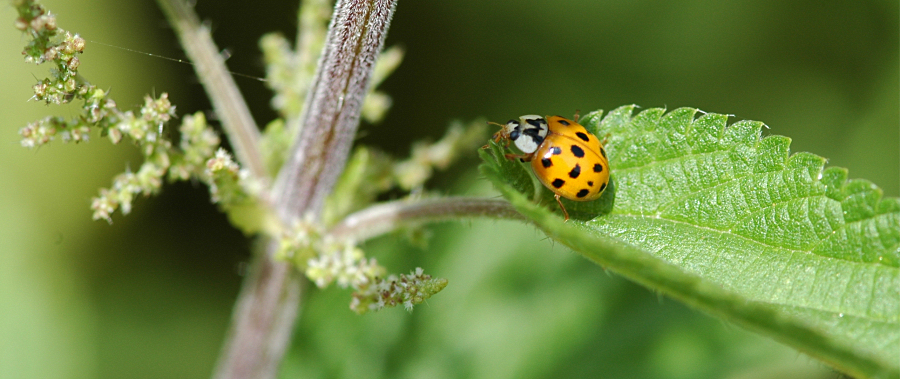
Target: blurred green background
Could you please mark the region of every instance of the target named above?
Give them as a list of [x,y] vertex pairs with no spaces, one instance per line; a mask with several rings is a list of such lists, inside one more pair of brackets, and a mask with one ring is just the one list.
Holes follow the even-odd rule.
[[[382,88],[394,97],[394,106],[381,126],[364,125],[360,141],[405,157],[413,140],[440,137],[450,120],[484,118],[501,121],[526,113],[566,115],[634,103],[646,108],[689,106],[767,123],[767,133],[793,137],[793,151],[809,151],[829,158],[829,164],[849,168],[851,177],[871,179],[891,197],[900,194],[900,116],[897,1],[680,1],[457,1],[400,1],[387,44],[406,47],[406,60]],[[159,197],[138,201],[132,215],[115,215],[113,225],[90,220],[89,199],[117,173],[141,163],[133,147],[98,138],[86,145],[53,144],[32,151],[19,147],[17,129],[45,115],[76,116],[77,109],[30,102],[31,86],[48,68],[25,65],[20,54],[26,39],[13,28],[14,10],[6,5],[0,13],[6,27],[0,34],[0,63],[3,73],[0,150],[0,378],[203,378],[211,373],[253,241],[233,230],[208,200],[205,187],[191,182],[166,187]],[[349,293],[336,288],[308,293],[282,377],[364,378],[393,377],[539,378],[548,377],[662,378],[833,378],[837,375],[819,363],[777,343],[701,314],[610,274],[545,238],[533,228],[510,222],[470,221],[427,228],[427,247],[411,242],[402,232],[369,242],[363,248],[395,273],[419,267],[450,281],[449,287],[410,314],[394,308],[360,318],[348,310]],[[167,92],[181,114],[211,108],[189,66],[89,43],[79,71],[94,83],[110,90],[121,108],[141,105],[143,94]],[[182,59],[183,55],[154,2],[45,0],[62,27],[95,41]],[[264,75],[256,42],[263,32],[278,31],[293,37],[298,3],[265,4],[233,1],[198,1],[198,12],[212,24],[217,43],[233,52],[228,66],[237,73]],[[440,193],[496,196],[476,171],[475,153],[428,183]],[[269,92],[261,83],[237,78],[261,126],[276,116],[268,106]]]

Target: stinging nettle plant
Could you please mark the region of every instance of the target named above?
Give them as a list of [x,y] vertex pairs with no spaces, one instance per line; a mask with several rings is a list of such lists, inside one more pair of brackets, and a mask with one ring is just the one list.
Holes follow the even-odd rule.
[[[635,110],[635,106],[624,106],[607,113],[592,111],[579,121],[597,136],[608,136],[611,184],[600,200],[584,203],[564,201],[572,220],[564,223],[551,196],[522,163],[504,158],[504,148],[494,142],[479,150],[489,134],[483,121],[453,124],[438,142],[415,144],[410,158],[398,159],[376,149],[353,144],[359,120],[379,121],[390,106],[390,97],[374,89],[403,60],[401,48],[382,49],[395,1],[338,1],[331,16],[329,1],[303,1],[296,49],[278,34],[261,39],[274,106],[282,115],[259,132],[206,29],[189,6],[179,0],[159,0],[213,103],[234,153],[221,149],[221,140],[201,112],[179,116],[165,93],[147,98],[140,110],[121,110],[108,94],[78,74],[79,56],[87,48],[84,38],[60,28],[54,15],[33,1],[12,0],[19,15],[15,26],[31,38],[24,51],[26,63],[51,63],[50,75],[34,86],[34,100],[49,104],[82,103],[82,114],[74,118],[46,117],[20,129],[23,146],[33,148],[55,140],[85,142],[93,132],[113,143],[132,141],[145,158],[138,170],[121,174],[92,201],[93,218],[112,222],[114,212],[129,213],[137,196],[156,194],[165,181],[196,179],[208,185],[211,198],[238,228],[268,241],[256,255],[235,307],[234,319],[216,373],[216,377],[274,377],[289,341],[305,277],[321,288],[333,283],[353,289],[349,307],[360,314],[396,305],[409,309],[441,291],[449,283],[417,268],[409,274],[390,274],[359,247],[360,242],[397,229],[437,221],[480,217],[524,220],[602,267],[703,311],[774,338],[853,376],[887,378],[900,376],[900,199],[882,197],[881,189],[866,180],[848,180],[847,170],[825,166],[825,159],[808,153],[790,154],[788,137],[761,137],[762,122],[742,121],[728,125],[728,117],[687,108]],[[506,200],[432,195],[423,190],[425,181],[460,155],[478,151],[483,161],[480,169]],[[407,199],[376,203],[379,194],[398,189],[410,194]],[[177,140],[167,137],[177,126]]]

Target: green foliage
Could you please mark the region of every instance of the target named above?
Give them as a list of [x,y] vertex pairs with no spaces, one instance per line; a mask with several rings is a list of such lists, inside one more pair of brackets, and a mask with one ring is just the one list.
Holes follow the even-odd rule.
[[326,206],[323,211],[322,220],[325,225],[331,225],[351,213],[362,209],[373,204],[378,196],[394,188],[413,194],[421,193],[427,181],[432,178],[436,170],[445,170],[465,152],[469,152],[482,143],[486,132],[486,124],[480,120],[466,124],[453,121],[441,139],[432,142],[424,141],[417,142],[412,146],[411,157],[404,159],[398,159],[383,151],[370,147],[360,146],[355,149],[333,191],[326,201]]
[[394,160],[384,152],[363,146],[355,148],[346,165],[332,193],[326,200],[326,205],[323,211],[322,218],[324,225],[332,225],[347,215],[373,203],[379,195],[391,189],[394,185],[392,174],[392,167]]
[[599,136],[608,136],[607,150],[611,167],[611,184],[600,200],[588,203],[565,202],[572,219],[567,224],[547,209],[557,210],[549,191],[541,191],[540,206],[526,198],[536,190],[527,167],[503,157],[501,148],[493,143],[481,169],[512,204],[551,237],[610,270],[718,316],[772,336],[853,375],[873,377],[896,377],[900,371],[896,358],[900,353],[900,203],[895,198],[882,199],[881,190],[866,180],[847,180],[847,170],[824,167],[825,159],[808,153],[789,154],[790,139],[776,135],[760,139],[761,122],[741,121],[726,127],[726,115],[705,114],[696,119],[697,109],[681,108],[667,113],[662,109],[650,109],[632,116],[634,106],[624,106],[603,117],[596,111],[581,119],[583,125]]

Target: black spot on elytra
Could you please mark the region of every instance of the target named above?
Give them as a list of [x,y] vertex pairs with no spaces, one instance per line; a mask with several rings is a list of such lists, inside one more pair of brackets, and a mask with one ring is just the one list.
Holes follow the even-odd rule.
[[585,197],[587,194],[588,196],[589,190],[587,189],[581,189],[576,195],[576,197],[581,198]]
[[600,192],[604,191],[607,185],[607,183],[603,183],[600,188],[599,190]]
[[571,145],[571,151],[575,157],[581,158],[584,157],[585,153],[583,149],[576,145]]
[[588,141],[590,140],[587,134],[581,132],[577,132],[576,135],[577,137],[586,142],[590,142]]
[[550,184],[554,187],[558,189],[562,187],[565,183],[565,181],[561,179],[557,178]]
[[578,177],[579,176],[581,171],[580,166],[581,165],[576,164],[574,168],[569,172],[569,177],[574,179]]
[[570,124],[567,120],[563,119],[559,120],[559,123],[565,126],[569,126]]
[[544,168],[548,168],[552,166],[553,164],[550,158],[543,158],[542,157],[541,162]]
[[530,119],[526,120],[526,122],[531,125],[532,125],[537,128],[541,128],[541,125],[543,121],[543,119]]
[[593,169],[593,171],[598,173],[603,171],[603,166],[600,164],[594,164]]
[[592,187],[594,184],[594,182],[592,181],[588,181],[587,184]]
[[607,157],[605,150],[602,146],[600,149],[600,151],[602,156],[606,159]]
[[562,152],[561,148],[557,146],[558,147],[552,147],[550,150],[550,151],[552,154],[553,155],[560,155]]

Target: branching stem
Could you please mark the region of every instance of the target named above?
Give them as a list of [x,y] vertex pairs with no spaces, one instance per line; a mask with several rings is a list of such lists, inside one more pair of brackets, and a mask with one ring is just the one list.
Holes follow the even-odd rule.
[[[299,120],[299,125],[293,125],[299,134],[271,192],[273,204],[285,226],[308,212],[317,217],[326,195],[330,193],[346,162],[357,128],[363,100],[367,91],[374,63],[383,45],[396,0],[339,0],[335,8],[322,56],[301,117],[288,116],[288,120]],[[214,378],[274,378],[288,346],[299,309],[301,289],[304,282],[288,263],[275,261],[273,255],[278,243],[270,240],[265,251],[256,255],[238,298],[225,344],[214,374]],[[222,120],[238,159],[257,179],[265,179],[265,170],[259,150],[259,132],[236,86],[227,71],[210,37],[208,29],[202,26],[192,8],[182,0],[158,0],[187,52],[196,65],[196,70]]]
[[500,199],[490,199],[467,197],[443,197],[418,201],[400,200],[376,205],[347,216],[330,230],[329,234],[333,237],[344,240],[362,241],[397,229],[401,227],[431,222],[479,217],[486,218],[524,220],[525,218],[515,211],[508,201]]
[[195,65],[195,70],[211,101],[240,163],[258,180],[268,180],[259,147],[260,132],[245,102],[213,40],[207,27],[201,24],[191,5],[183,0],[157,0],[175,31],[181,44],[190,59]]

